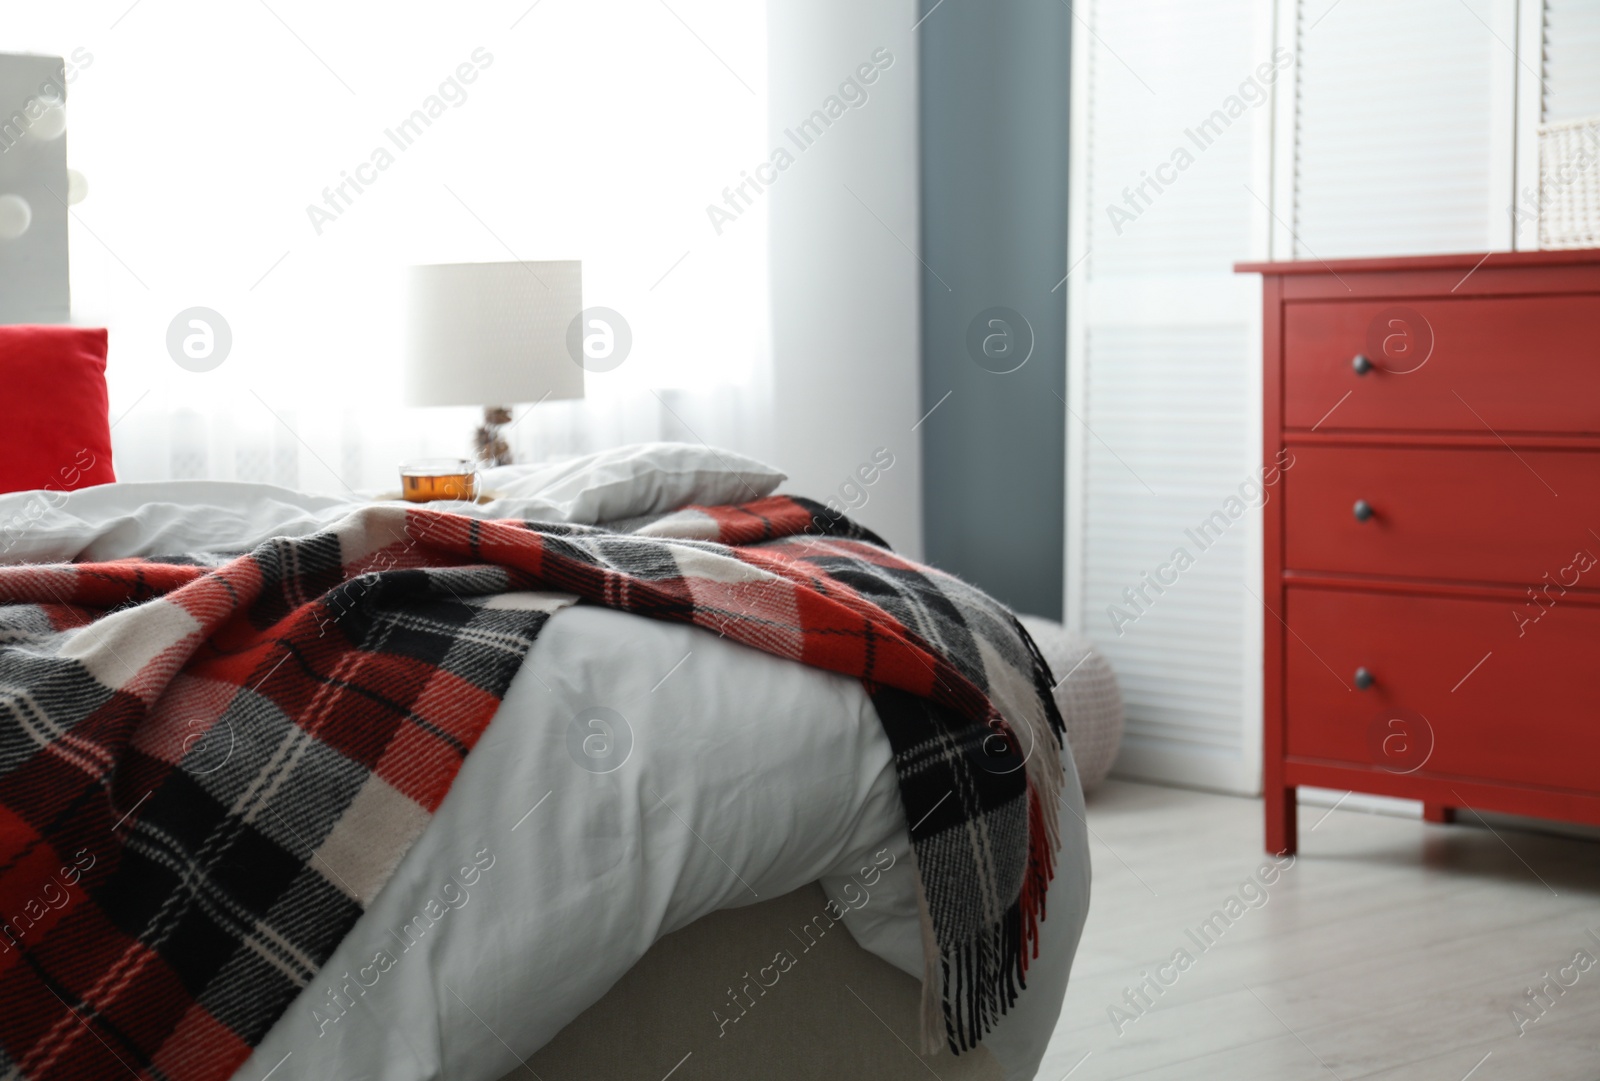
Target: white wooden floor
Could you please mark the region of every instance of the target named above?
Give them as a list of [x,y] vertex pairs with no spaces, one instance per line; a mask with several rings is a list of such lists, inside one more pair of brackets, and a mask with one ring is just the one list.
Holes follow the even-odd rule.
[[[1106,1079],[1268,1081],[1384,1079],[1384,1081],[1600,1080],[1600,843],[1509,829],[1446,825],[1349,810],[1301,806],[1301,855],[1264,892],[1240,887],[1263,862],[1260,801],[1110,781],[1088,803],[1094,878],[1091,908],[1060,1022],[1041,1070],[1039,1081],[1102,1081]],[[1117,1029],[1107,1012],[1113,1004],[1134,1015],[1123,994],[1183,948],[1194,962],[1160,992],[1147,1012]],[[1526,994],[1548,974],[1570,984],[1521,1035],[1512,1010],[1538,1015]],[[1203,951],[1189,934],[1232,896],[1241,915]],[[1579,950],[1595,960],[1587,973],[1570,967]]]

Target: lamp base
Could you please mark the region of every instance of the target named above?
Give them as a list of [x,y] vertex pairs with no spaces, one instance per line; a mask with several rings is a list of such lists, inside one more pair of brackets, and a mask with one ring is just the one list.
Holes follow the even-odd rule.
[[478,462],[485,466],[499,466],[513,464],[513,457],[508,443],[501,430],[512,421],[511,407],[499,406],[484,406],[483,421],[474,434],[474,446]]

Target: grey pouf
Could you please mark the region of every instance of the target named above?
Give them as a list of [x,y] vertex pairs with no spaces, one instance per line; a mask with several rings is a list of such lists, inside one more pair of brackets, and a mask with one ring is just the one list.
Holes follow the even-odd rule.
[[1123,704],[1116,677],[1109,664],[1088,639],[1052,620],[1022,614],[1019,618],[1048,663],[1056,681],[1055,698],[1065,722],[1067,738],[1084,792],[1090,792],[1107,776],[1118,753],[1124,723]]

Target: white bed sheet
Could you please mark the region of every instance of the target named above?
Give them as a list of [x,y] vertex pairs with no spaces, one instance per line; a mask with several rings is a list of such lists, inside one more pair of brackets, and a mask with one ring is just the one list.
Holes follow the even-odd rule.
[[[700,630],[582,605],[553,615],[441,808],[372,906],[236,1076],[241,1078],[495,1081],[593,1003],[662,936],[711,912],[778,896],[818,879],[849,911],[845,922],[860,945],[919,979],[923,963],[911,851],[887,740],[859,682],[775,658]],[[275,534],[309,532],[341,513],[341,501],[249,484],[109,485],[69,496],[24,546],[29,559],[105,558],[253,544]],[[1088,902],[1089,873],[1079,788],[1069,782],[1061,811],[1063,847],[1043,929],[1042,957],[1030,966],[1030,988],[984,1042],[1011,1081],[1033,1077],[1055,1023]],[[614,710],[633,746],[625,762],[609,773],[581,748],[593,706]],[[709,1015],[704,1029],[663,1050],[663,1073],[697,1044],[718,1038]],[[863,899],[850,876],[889,855],[895,862]],[[535,511],[504,501],[472,511],[497,517]],[[330,992],[355,1003],[335,1020]]]

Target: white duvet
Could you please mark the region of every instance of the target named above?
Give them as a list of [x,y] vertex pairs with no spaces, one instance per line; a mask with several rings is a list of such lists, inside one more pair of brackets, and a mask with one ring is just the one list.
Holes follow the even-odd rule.
[[[553,615],[443,804],[378,898],[237,1074],[237,1078],[496,1081],[611,988],[658,938],[713,911],[777,897],[816,880],[848,909],[845,922],[860,945],[919,979],[922,963],[912,855],[887,741],[863,688],[853,680],[788,662],[694,629],[579,604]],[[244,483],[179,482],[156,485],[111,485],[54,498],[13,541],[5,561],[116,557],[246,547],[275,534],[310,532],[347,510],[350,502]],[[985,1042],[1009,1079],[1033,1078],[1056,1020],[1089,895],[1081,795],[1067,784],[1058,875],[1050,891],[1041,958],[1029,967],[1029,989]],[[531,494],[461,511],[496,517],[582,517]],[[710,1016],[704,1028],[661,1050],[663,1076],[685,1054],[718,1038]],[[864,896],[851,877],[893,856],[893,865]],[[0,523],[15,515],[30,494],[0,495]],[[654,504],[683,498],[657,489],[638,497]],[[606,509],[638,509],[613,489]],[[688,498],[709,503],[703,477]]]

